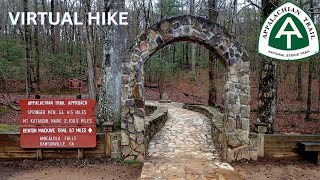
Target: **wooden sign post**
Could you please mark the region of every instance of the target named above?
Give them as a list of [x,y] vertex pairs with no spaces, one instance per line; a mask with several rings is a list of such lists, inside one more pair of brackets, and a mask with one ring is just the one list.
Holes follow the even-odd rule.
[[78,78],[79,79],[75,78],[77,79],[69,79],[69,88],[74,89],[78,89],[80,95],[81,93],[82,83],[82,79]]
[[69,87],[72,88],[80,88],[78,89],[82,88],[82,79],[69,79]]

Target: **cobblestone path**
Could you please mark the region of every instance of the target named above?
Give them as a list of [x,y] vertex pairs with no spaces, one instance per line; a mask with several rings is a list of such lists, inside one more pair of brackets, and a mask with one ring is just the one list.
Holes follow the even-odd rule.
[[168,120],[164,126],[150,141],[148,149],[148,157],[144,165],[141,176],[142,180],[151,179],[188,179],[192,180],[199,179],[240,179],[238,175],[228,163],[221,163],[221,156],[216,151],[211,136],[211,127],[209,119],[202,114],[180,108],[182,106],[176,103],[171,103],[168,107]]

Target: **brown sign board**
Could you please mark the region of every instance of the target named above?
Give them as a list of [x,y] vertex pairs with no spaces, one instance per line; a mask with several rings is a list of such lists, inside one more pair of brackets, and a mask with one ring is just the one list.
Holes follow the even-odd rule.
[[25,126],[20,128],[20,146],[23,148],[92,148],[96,147],[96,127],[80,126]]
[[82,79],[69,79],[69,87],[72,88],[82,88]]
[[20,135],[21,133],[20,141],[21,148],[91,148],[96,146],[96,119],[94,116],[94,111],[95,101],[88,99],[30,99],[26,100],[21,100],[19,103],[22,110],[22,114],[20,120]]

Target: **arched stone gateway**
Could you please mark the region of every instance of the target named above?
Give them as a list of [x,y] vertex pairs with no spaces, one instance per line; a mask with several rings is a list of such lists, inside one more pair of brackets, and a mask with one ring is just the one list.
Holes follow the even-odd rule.
[[137,39],[135,43],[130,49],[128,55],[123,61],[122,89],[121,128],[121,141],[122,157],[129,159],[133,159],[144,160],[146,152],[147,142],[145,142],[144,131],[145,102],[144,91],[144,63],[157,51],[168,44],[183,41],[187,41],[197,43],[215,51],[220,57],[220,59],[226,67],[227,71],[224,98],[224,108],[225,112],[224,119],[224,130],[221,141],[222,143],[223,156],[230,161],[246,158],[248,158],[249,148],[249,123],[250,109],[249,105],[250,97],[249,74],[250,74],[249,67],[250,66],[248,54],[241,48],[239,43],[234,43],[231,35],[226,32],[221,26],[201,17],[187,16],[179,16],[162,21],[145,30]]

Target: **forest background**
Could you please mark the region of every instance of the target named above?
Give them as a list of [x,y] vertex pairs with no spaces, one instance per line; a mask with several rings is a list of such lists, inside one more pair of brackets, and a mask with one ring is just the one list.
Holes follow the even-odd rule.
[[[250,55],[251,63],[251,75],[250,79],[251,91],[251,128],[258,119],[263,119],[262,114],[268,108],[277,110],[271,116],[272,126],[269,132],[280,133],[320,133],[320,64],[318,55],[309,59],[291,62],[269,60],[257,53],[257,44],[261,25],[269,12],[283,2],[278,0],[167,0],[67,0],[0,0],[0,123],[9,124],[17,124],[20,113],[17,103],[20,98],[28,98],[36,94],[50,98],[72,96],[79,93],[98,100],[104,97],[100,90],[102,86],[104,66],[107,46],[116,46],[120,41],[124,52],[133,44],[136,38],[143,30],[160,21],[170,17],[182,15],[193,15],[207,18],[221,25],[236,38]],[[215,58],[215,54],[204,47],[190,42],[181,42],[166,46],[150,58],[145,66],[146,100],[158,100],[163,93],[167,93],[172,101],[195,104],[204,104],[217,107],[222,109],[226,67]],[[71,12],[78,12],[83,20],[88,12],[106,12],[119,10],[129,11],[129,27],[115,27],[94,25],[90,26],[86,23],[82,26],[54,26],[47,24],[39,26],[10,25],[8,12]],[[319,14],[320,2],[316,0],[295,0],[311,17],[319,31]],[[263,100],[261,90],[269,88],[275,103],[266,108],[261,105]],[[69,78],[83,79],[84,87],[79,91],[68,87]],[[123,39],[115,40],[111,38],[113,28],[119,28]],[[266,79],[262,74],[271,74],[272,79]],[[271,82],[272,86],[266,85],[266,81]]]

